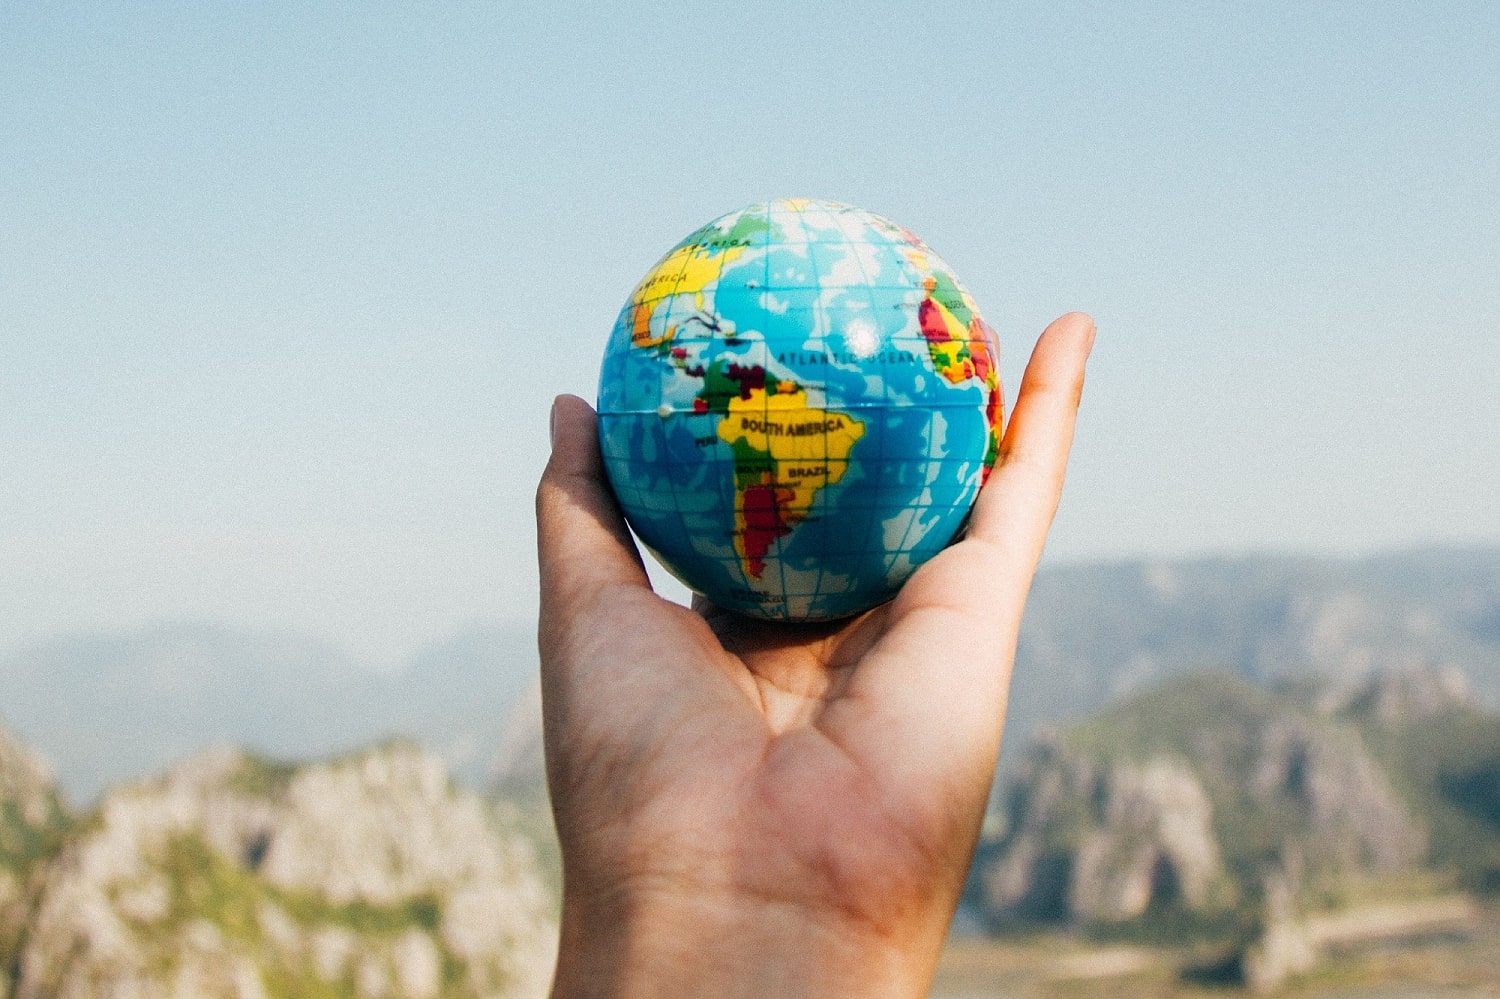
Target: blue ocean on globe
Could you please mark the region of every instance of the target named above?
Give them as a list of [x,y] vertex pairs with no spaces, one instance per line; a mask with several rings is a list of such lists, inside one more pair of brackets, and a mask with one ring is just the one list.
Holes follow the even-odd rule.
[[802,621],[847,617],[890,600],[913,571],[955,540],[997,455],[1003,414],[996,337],[951,269],[916,236],[888,219],[843,204],[788,198],[726,214],[689,235],[648,272],[623,307],[604,355],[598,398],[601,447],[612,487],[633,530],[670,572],[723,608],[767,619]]

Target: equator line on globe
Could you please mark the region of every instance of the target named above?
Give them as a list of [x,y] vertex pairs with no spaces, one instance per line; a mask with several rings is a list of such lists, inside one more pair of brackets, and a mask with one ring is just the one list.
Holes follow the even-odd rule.
[[1003,415],[996,336],[950,268],[916,236],[887,218],[831,202],[787,198],[725,214],[686,237],[648,272],[623,307],[605,352],[598,398],[601,445],[610,483],[633,530],[671,573],[721,607],[770,620],[820,620],[850,616],[891,599],[914,570],[955,540],[998,453]]

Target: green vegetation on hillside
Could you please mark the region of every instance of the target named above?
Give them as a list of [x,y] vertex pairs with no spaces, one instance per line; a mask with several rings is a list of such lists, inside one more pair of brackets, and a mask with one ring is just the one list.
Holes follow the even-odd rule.
[[[326,926],[346,929],[366,943],[392,939],[414,928],[430,934],[440,928],[441,900],[427,894],[384,906],[359,900],[338,904],[313,891],[290,889],[271,884],[214,851],[199,835],[183,834],[169,838],[158,866],[169,889],[169,902],[164,919],[137,922],[135,929],[144,943],[168,959],[178,948],[177,940],[191,923],[206,921],[242,952],[265,955],[260,962],[270,993],[288,999],[354,999],[359,995],[352,966],[338,980],[325,980],[301,962],[273,958],[278,950],[267,937],[266,911],[279,911],[304,931]],[[466,965],[452,954],[442,950],[442,996],[465,997]]]
[[1239,887],[1240,904],[1253,912],[1259,904],[1258,880],[1266,870],[1280,862],[1289,837],[1305,832],[1306,822],[1292,795],[1257,793],[1250,780],[1262,748],[1259,741],[1268,727],[1286,719],[1312,721],[1301,705],[1253,685],[1228,672],[1210,671],[1168,680],[1064,732],[1064,744],[1082,756],[1113,763],[1124,760],[1142,763],[1153,757],[1167,755],[1188,761],[1213,804],[1213,828],[1228,872]]
[[[983,847],[968,899],[980,899],[1003,925],[1015,928],[1051,923],[1082,925],[1096,933],[1147,940],[1231,936],[1260,925],[1273,881],[1305,912],[1335,907],[1376,892],[1429,891],[1455,872],[1466,886],[1500,891],[1500,720],[1470,709],[1450,710],[1405,723],[1379,722],[1350,710],[1329,712],[1314,686],[1279,692],[1264,690],[1227,671],[1205,671],[1164,681],[1033,746],[1004,802],[1006,836]],[[1390,715],[1407,701],[1372,696]],[[1194,876],[1198,890],[1184,893],[1182,877]],[[1411,690],[1428,693],[1420,675]]]
[[1487,894],[1500,894],[1500,718],[1462,707],[1408,723],[1384,722],[1375,718],[1360,719],[1365,741],[1375,759],[1387,770],[1398,790],[1430,827],[1430,864],[1456,876],[1462,887]]

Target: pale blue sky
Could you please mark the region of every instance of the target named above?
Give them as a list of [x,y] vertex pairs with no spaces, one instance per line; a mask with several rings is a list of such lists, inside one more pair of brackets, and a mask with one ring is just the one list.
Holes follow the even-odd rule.
[[1197,4],[800,5],[432,5],[4,4],[0,26],[0,653],[60,630],[196,618],[309,631],[376,659],[392,659],[475,618],[527,617],[535,606],[530,497],[544,455],[547,403],[560,390],[592,397],[602,343],[634,281],[673,242],[710,217],[769,196],[807,195],[845,201],[897,219],[924,237],[956,268],[1001,336],[1011,394],[1032,339],[1050,317],[1076,307],[1094,312],[1101,327],[1071,479],[1049,552],[1057,560],[1278,550],[1356,553],[1433,541],[1500,543],[1500,3]]

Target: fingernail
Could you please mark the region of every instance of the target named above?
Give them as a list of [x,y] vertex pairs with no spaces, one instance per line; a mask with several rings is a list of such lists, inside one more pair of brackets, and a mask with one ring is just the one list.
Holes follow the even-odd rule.
[[555,446],[555,439],[558,416],[558,401],[554,399],[550,412],[549,419],[549,448]]

